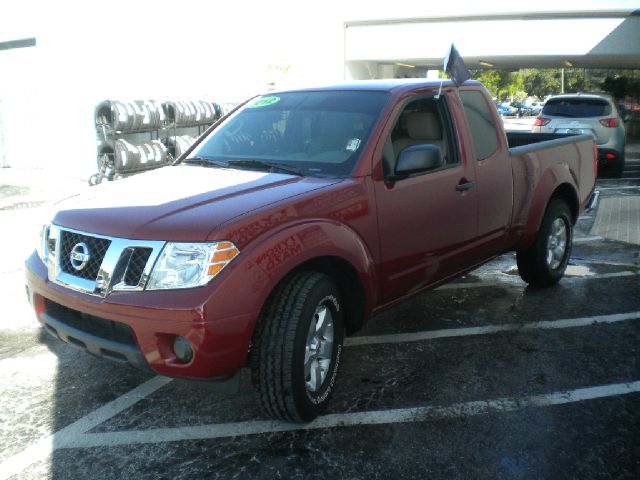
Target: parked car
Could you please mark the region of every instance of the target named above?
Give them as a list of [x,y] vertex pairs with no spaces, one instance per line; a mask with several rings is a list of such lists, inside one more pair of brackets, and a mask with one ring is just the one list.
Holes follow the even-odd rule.
[[103,358],[129,364],[167,376],[216,380],[237,388],[240,369],[248,367],[266,413],[287,421],[310,421],[324,410],[334,389],[342,356],[358,354],[343,351],[344,336],[358,331],[372,314],[471,270],[505,252],[516,250],[520,276],[531,285],[549,288],[562,278],[570,258],[574,223],[594,197],[594,144],[591,136],[538,135],[527,132],[506,134],[486,89],[473,80],[458,88],[446,81],[439,96],[440,82],[397,80],[278,92],[255,98],[207,130],[177,164],[106,184],[57,204],[59,210],[43,228],[41,242],[26,264],[27,291],[40,323],[55,337]]
[[499,103],[496,103],[496,108],[498,112],[501,116],[509,115],[513,115],[513,110],[511,107],[503,105]]
[[531,111],[532,115],[536,116],[541,112],[545,102],[532,102],[531,105]]
[[519,117],[526,116],[532,116],[534,108],[530,105],[525,104],[521,102],[512,102],[511,105],[512,110],[515,110],[515,114]]
[[598,158],[601,166],[611,168],[614,174],[618,177],[622,176],[625,162],[625,127],[611,96],[604,94],[570,94],[551,97],[546,102],[533,127],[533,132],[546,133],[591,134],[595,139],[598,151]]
[[624,103],[619,103],[615,105],[617,106],[618,112],[623,122],[627,122],[631,120],[633,117],[633,111],[632,107],[628,104]]

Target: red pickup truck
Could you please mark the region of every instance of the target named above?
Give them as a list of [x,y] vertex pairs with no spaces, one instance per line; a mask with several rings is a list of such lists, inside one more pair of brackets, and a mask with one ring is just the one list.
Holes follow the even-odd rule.
[[249,366],[262,404],[271,416],[290,421],[310,421],[324,409],[334,388],[345,336],[358,331],[372,314],[462,274],[507,251],[516,250],[519,273],[531,286],[552,286],[563,276],[571,250],[573,226],[595,191],[596,151],[592,137],[536,134],[507,134],[485,88],[471,80],[459,88],[446,82],[438,95],[439,82],[404,80],[362,83],[270,94],[253,99],[210,128],[175,165],[91,189],[58,204],[58,213],[43,229],[40,247],[27,259],[27,290],[39,320],[54,336],[98,356],[152,370],[163,375],[233,382],[242,368]]

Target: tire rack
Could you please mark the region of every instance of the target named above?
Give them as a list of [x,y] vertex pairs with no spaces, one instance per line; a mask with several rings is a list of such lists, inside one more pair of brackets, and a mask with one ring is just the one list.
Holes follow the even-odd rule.
[[[95,110],[95,118],[97,150],[97,164],[98,172],[90,177],[89,184],[95,185],[104,181],[111,181],[165,166],[173,162],[177,156],[174,147],[177,137],[198,137],[213,123],[222,116],[223,108],[217,103],[198,101],[176,101],[170,100],[159,102],[148,100],[125,101],[107,100],[98,104]],[[125,169],[116,157],[116,146],[118,142],[121,153],[125,144],[129,153],[137,149],[144,158],[143,162],[132,160]],[[148,155],[144,152],[157,153]]]

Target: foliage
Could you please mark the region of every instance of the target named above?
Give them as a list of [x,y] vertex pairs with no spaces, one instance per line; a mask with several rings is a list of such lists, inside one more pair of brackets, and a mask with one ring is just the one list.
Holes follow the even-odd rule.
[[563,91],[567,93],[607,91],[617,98],[629,97],[640,97],[640,79],[635,78],[634,71],[628,70],[578,69],[570,69],[523,69],[516,71],[479,69],[470,71],[473,78],[482,82],[488,89],[492,95],[500,101],[511,100],[517,100],[521,101],[527,97],[535,97],[543,99],[551,95],[559,94]]
[[630,78],[628,76],[615,75],[611,76],[607,76],[602,83],[602,88],[611,94],[615,99],[623,99],[626,97],[630,97],[635,98],[640,97],[640,79]]
[[519,72],[512,72],[504,70],[470,70],[473,78],[482,82],[494,97],[501,101],[526,98],[526,92],[522,98],[525,88],[522,77]]

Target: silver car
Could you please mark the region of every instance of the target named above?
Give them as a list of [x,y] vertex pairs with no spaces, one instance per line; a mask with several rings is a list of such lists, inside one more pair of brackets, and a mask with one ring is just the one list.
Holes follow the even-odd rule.
[[623,172],[625,159],[625,133],[624,124],[611,97],[605,94],[565,94],[551,97],[547,100],[534,125],[533,132],[540,133],[579,134],[587,133],[593,135],[597,144],[599,165],[610,168],[615,176],[621,177]]

